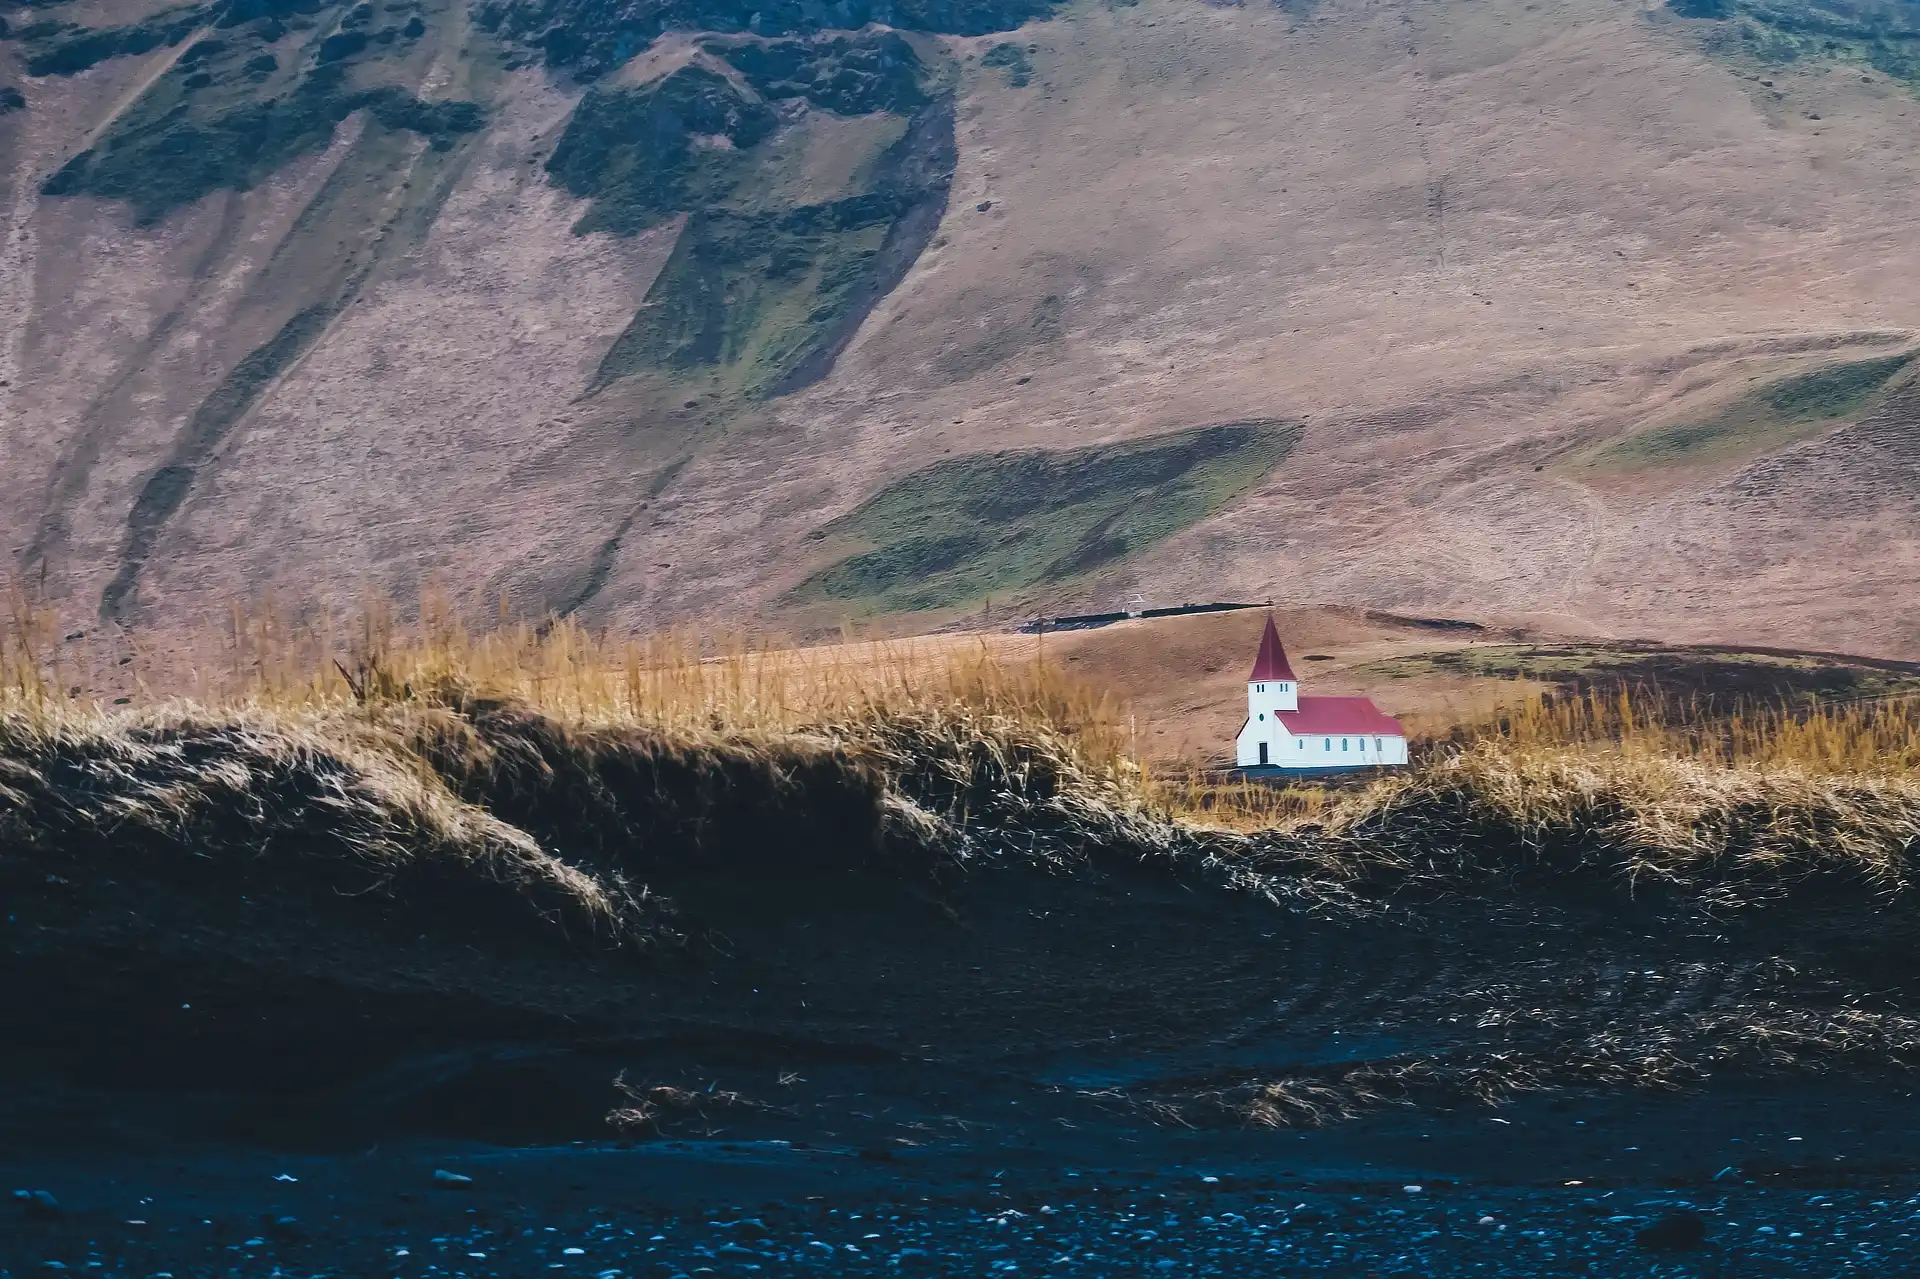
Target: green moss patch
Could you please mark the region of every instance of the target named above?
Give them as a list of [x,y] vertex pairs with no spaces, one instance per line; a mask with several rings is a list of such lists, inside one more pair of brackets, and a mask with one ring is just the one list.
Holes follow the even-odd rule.
[[1782,443],[1812,426],[1851,417],[1876,400],[1888,384],[1916,358],[1913,352],[1891,356],[1841,363],[1769,382],[1751,391],[1711,417],[1653,428],[1606,446],[1589,457],[1588,467],[1633,471],[1710,461],[1753,452]]
[[679,370],[722,365],[737,373],[737,389],[749,395],[764,395],[827,337],[866,277],[907,197],[875,194],[776,214],[701,213],[689,222],[639,313],[603,359],[597,385],[650,368]]
[[909,116],[929,102],[921,60],[910,43],[895,31],[825,35],[809,40],[751,41],[708,39],[702,45],[737,69],[760,95],[773,100],[804,99],[812,105],[843,115],[863,115],[881,110]]
[[764,147],[782,122],[773,102],[798,99],[838,115],[911,114],[928,104],[921,62],[910,44],[894,32],[771,42],[706,41],[704,48],[739,74],[739,82],[707,66],[692,63],[644,87],[591,90],[576,109],[546,168],[554,181],[570,193],[594,201],[576,229],[632,234],[677,214],[721,207],[732,211],[759,208],[769,158]]
[[1878,0],[1669,0],[1669,8],[1680,17],[1713,22],[1706,35],[1706,49],[1718,55],[1778,65],[1807,61],[1834,61],[1861,64],[1908,83],[1920,84],[1920,14],[1912,4],[1883,3]]
[[[440,144],[481,127],[484,118],[477,104],[466,102],[426,103],[395,87],[358,91],[344,90],[337,77],[316,72],[286,96],[243,104],[202,116],[185,109],[116,125],[98,147],[77,155],[43,185],[47,196],[86,195],[129,203],[139,224],[156,223],[173,210],[220,189],[249,190],[291,160],[326,147],[337,125],[356,109],[368,108],[384,126],[422,133]],[[179,79],[181,94],[195,92],[177,68],[166,77]]]
[[[944,211],[954,163],[951,103],[929,91],[938,78],[897,33],[886,32],[773,42],[707,41],[707,56],[731,60],[725,68],[696,62],[641,88],[592,89],[579,105],[547,166],[553,181],[593,202],[575,230],[632,233],[689,214],[671,257],[632,321],[599,364],[592,390],[636,374],[712,370],[723,390],[755,399],[785,393],[823,376],[876,301],[894,287],[921,251]],[[893,125],[856,132],[880,154],[842,158],[854,193],[829,201],[780,208],[779,193],[795,186],[792,170],[807,152],[802,138],[815,111],[825,118],[877,119]],[[797,99],[808,103],[798,114],[769,104]],[[899,112],[915,111],[901,128]]]
[[1848,415],[1864,405],[1888,382],[1915,358],[1913,352],[1886,357],[1838,364],[1770,384],[1759,392],[1759,397],[1771,411],[1788,420],[1832,419]]
[[[140,27],[93,33],[102,43],[62,42],[47,54],[75,65],[110,45],[109,55],[180,42],[198,31],[206,31],[109,127],[96,146],[73,157],[43,185],[48,196],[88,195],[129,204],[140,224],[150,224],[216,190],[250,190],[290,161],[327,147],[338,124],[355,111],[368,110],[382,126],[421,134],[443,149],[485,124],[481,106],[469,101],[423,102],[406,88],[404,61],[413,42],[398,25],[374,28],[375,10],[368,4],[322,8],[306,0],[241,0],[230,7],[172,10]],[[130,31],[145,33],[130,45]]]
[[594,201],[575,230],[634,234],[676,214],[729,199],[753,161],[744,153],[770,137],[779,122],[776,113],[763,102],[744,94],[721,73],[691,65],[641,89],[591,90],[576,109],[546,168],[555,182],[570,193]]
[[987,67],[1004,69],[1009,87],[1024,87],[1032,82],[1032,66],[1026,50],[1014,44],[1003,42],[992,47],[982,58],[982,64]]
[[[757,399],[793,391],[825,375],[876,301],[897,285],[930,238],[945,208],[954,165],[949,65],[924,62],[913,43],[897,32],[870,30],[777,40],[716,33],[700,39],[700,58],[647,85],[591,89],[577,108],[547,166],[554,183],[592,202],[575,231],[632,234],[687,215],[676,249],[634,319],[603,357],[591,390],[634,375],[708,370],[722,391]],[[833,139],[834,164],[813,166],[832,179],[816,185],[807,159],[822,138]],[[872,121],[872,127],[812,130],[815,119]]]
[[171,8],[138,24],[107,28],[89,28],[55,21],[39,22],[21,30],[20,38],[28,44],[27,71],[34,76],[72,75],[117,56],[137,56],[159,48],[177,45],[197,31],[213,23],[217,15],[214,5],[190,5]]
[[867,546],[812,577],[796,591],[797,598],[858,601],[876,611],[922,610],[957,605],[989,595],[1066,579],[1112,564],[1204,519],[1243,494],[1282,461],[1299,440],[1299,427],[1269,419],[1220,425],[1120,444],[1068,451],[1012,451],[942,461],[895,482],[820,531],[823,536],[853,540]]
[[618,5],[605,0],[489,0],[477,10],[480,26],[539,53],[551,67],[564,67],[580,79],[597,79],[648,48],[661,33],[669,30],[744,33],[777,41],[830,31],[859,32],[873,24],[905,31],[979,36],[1015,28],[1053,16],[1060,0],[893,0],[883,5],[867,0],[843,0],[830,6],[782,0],[626,0]]

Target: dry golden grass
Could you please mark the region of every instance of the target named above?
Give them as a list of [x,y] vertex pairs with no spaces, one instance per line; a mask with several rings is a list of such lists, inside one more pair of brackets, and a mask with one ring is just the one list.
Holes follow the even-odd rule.
[[568,621],[468,630],[430,600],[411,623],[374,608],[344,623],[297,626],[236,614],[228,631],[173,660],[185,696],[166,698],[149,665],[139,706],[116,707],[86,693],[87,664],[60,651],[33,610],[17,607],[0,659],[0,841],[55,859],[144,840],[238,855],[248,847],[319,846],[347,883],[368,890],[447,873],[513,889],[569,931],[644,941],[661,934],[643,884],[677,857],[857,861],[880,853],[969,855],[984,831],[986,853],[1022,831],[1020,846],[1047,858],[1095,847],[1163,851],[1188,838],[1147,805],[1124,716],[1113,697],[1064,675],[1043,655],[1008,664],[982,646],[878,644],[799,649],[671,635],[630,642],[592,634]]
[[[794,733],[883,715],[958,708],[1047,727],[1073,738],[1079,762],[1106,770],[1128,770],[1133,757],[1126,711],[1113,693],[1070,674],[1031,640],[1012,658],[986,636],[958,642],[946,637],[794,647],[777,639],[677,631],[637,638],[610,637],[561,618],[536,625],[506,620],[478,631],[463,624],[443,598],[428,596],[408,622],[383,602],[350,614],[290,623],[270,608],[251,614],[235,609],[221,635],[196,635],[139,660],[141,701],[182,699],[204,709],[235,708],[311,713],[410,701],[450,682],[566,722],[743,735]],[[0,689],[17,702],[50,707],[62,701],[98,712],[97,657],[61,643],[51,620],[16,596],[0,641]]]
[[1839,872],[1894,890],[1912,881],[1911,857],[1920,844],[1920,700],[1904,698],[1852,703],[1746,706],[1726,714],[1622,689],[1572,698],[1534,697],[1516,709],[1416,742],[1413,766],[1374,777],[1270,786],[1197,772],[1159,781],[1157,794],[1169,811],[1187,820],[1230,831],[1338,840],[1366,859],[1390,858],[1400,870],[1442,874],[1491,859],[1604,868],[1631,881],[1650,876],[1687,882]]
[[[189,698],[148,710],[104,708],[84,695],[85,670],[48,657],[59,649],[41,618],[18,602],[0,645],[0,704],[9,716],[9,751],[41,752],[49,739],[119,740],[192,728],[276,739],[352,761],[406,816],[395,831],[434,830],[441,842],[490,827],[521,793],[611,793],[606,760],[697,756],[731,760],[798,804],[807,788],[790,780],[826,767],[840,787],[874,787],[894,834],[947,846],[984,822],[1040,823],[1080,848],[1105,839],[1162,849],[1195,841],[1223,856],[1316,841],[1376,867],[1522,854],[1604,864],[1630,877],[1843,870],[1897,887],[1920,836],[1920,701],[1747,707],[1722,715],[1638,693],[1545,698],[1419,742],[1413,767],[1376,777],[1270,785],[1195,772],[1157,775],[1141,765],[1133,717],[1115,693],[1072,676],[1041,647],[1015,660],[983,644],[908,641],[799,648],[678,633],[631,641],[590,632],[566,620],[470,630],[433,599],[404,625],[386,607],[300,626],[236,613],[225,636],[179,668]],[[645,826],[630,799],[580,801],[612,825],[596,842]]]
[[1333,803],[1318,821],[1330,834],[1427,850],[1493,845],[1568,864],[1602,861],[1630,879],[1795,878],[1827,870],[1860,877],[1888,890],[1907,886],[1920,829],[1920,703],[1907,699],[1836,705],[1749,707],[1725,716],[1621,693],[1538,702],[1486,724],[1469,726],[1426,746],[1416,766]]
[[1458,726],[1437,737],[1455,744],[1497,743],[1512,750],[1577,748],[1631,759],[1654,758],[1742,768],[1796,768],[1811,774],[1901,776],[1920,770],[1920,698],[1905,696],[1834,702],[1748,703],[1726,712],[1622,687],[1570,697],[1536,696],[1483,722]]

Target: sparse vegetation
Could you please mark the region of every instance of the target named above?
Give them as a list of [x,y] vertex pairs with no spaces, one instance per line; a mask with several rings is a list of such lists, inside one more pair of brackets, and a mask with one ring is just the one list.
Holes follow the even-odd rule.
[[[575,230],[633,234],[680,214],[692,215],[641,309],[601,362],[594,386],[643,372],[720,368],[732,391],[757,398],[790,391],[822,376],[872,306],[910,266],[944,208],[953,165],[952,114],[933,101],[928,85],[937,78],[903,37],[893,32],[764,42],[704,41],[707,56],[726,59],[740,82],[696,62],[644,87],[589,91],[547,165],[557,184],[594,202]],[[805,122],[786,127],[773,102],[796,99],[840,115],[912,115],[903,137],[854,165],[863,189],[831,202],[788,206],[779,201],[779,142]]]
[[946,460],[898,480],[822,531],[871,546],[814,575],[799,592],[806,597],[867,601],[884,609],[930,609],[1088,572],[1139,551],[1206,517],[1246,491],[1281,462],[1299,439],[1299,428],[1276,420],[1227,424],[1121,444],[1061,452],[1021,451]]
[[982,58],[982,65],[991,68],[1000,68],[1004,70],[1009,87],[1017,88],[1026,87],[1032,81],[1032,65],[1025,49],[1012,43],[1003,42],[993,46]]
[[1066,326],[1066,305],[1060,294],[1044,294],[1014,323],[997,323],[984,335],[958,344],[942,353],[936,362],[937,370],[949,380],[962,381],[1023,354],[1058,340],[1064,335]]
[[1774,382],[1757,393],[1767,406],[1787,420],[1831,419],[1841,417],[1857,409],[1912,362],[1914,354],[1909,352],[1891,356],[1838,364]]
[[686,636],[616,644],[564,623],[469,636],[438,609],[410,629],[377,612],[337,630],[237,620],[222,664],[194,659],[193,701],[102,711],[81,694],[88,677],[30,612],[20,612],[0,648],[6,780],[0,796],[10,840],[63,849],[114,812],[155,839],[275,840],[307,823],[357,864],[457,853],[463,865],[541,867],[554,854],[588,883],[549,867],[542,882],[577,884],[582,919],[620,917],[621,880],[674,849],[749,847],[768,821],[831,858],[882,845],[947,855],[1019,828],[1048,848],[1100,845],[1237,860],[1250,872],[1281,858],[1323,893],[1366,882],[1500,875],[1519,868],[1733,886],[1834,871],[1892,890],[1906,887],[1920,836],[1920,697],[1703,708],[1626,687],[1536,698],[1496,717],[1426,738],[1412,768],[1367,780],[1279,787],[1151,777],[1138,763],[1124,704],[1045,660],[1004,664],[980,648],[880,644],[809,650],[743,646],[712,654]]
[[614,69],[648,46],[662,30],[744,32],[777,39],[809,36],[824,30],[857,31],[875,22],[900,30],[975,36],[1016,29],[1025,23],[1050,17],[1056,6],[1053,0],[924,0],[883,8],[859,2],[828,10],[792,5],[770,7],[733,0],[698,0],[698,4],[611,6],[599,0],[563,0],[535,5],[518,0],[492,0],[478,11],[482,28],[539,51],[549,66],[565,67],[581,79],[592,80]]
[[141,571],[159,533],[187,495],[205,458],[218,446],[267,385],[317,340],[341,305],[353,295],[350,283],[330,302],[305,309],[291,317],[272,338],[243,357],[196,410],[166,463],[150,474],[128,514],[128,533],[120,568],[102,591],[102,615],[122,617],[130,602]]
[[53,21],[32,24],[19,32],[19,38],[31,46],[27,59],[27,71],[34,76],[73,75],[114,57],[143,55],[157,48],[175,46],[216,19],[216,6],[188,5],[166,9],[134,25],[106,28],[90,28]]
[[1531,682],[1564,699],[1628,689],[1636,696],[1659,698],[1664,705],[1683,705],[1687,716],[1728,714],[1740,708],[1760,705],[1805,708],[1819,702],[1849,702],[1920,691],[1920,666],[1909,662],[1722,646],[1665,646],[1648,643],[1568,643],[1481,644],[1377,661],[1355,669],[1354,674],[1368,682],[1416,679],[1434,674]]
[[1713,21],[1719,25],[1707,39],[1707,47],[1715,53],[1782,65],[1818,59],[1867,65],[1892,78],[1920,84],[1920,24],[1900,5],[1877,4],[1869,0],[1670,0],[1669,7],[1681,17]]
[[1630,471],[1712,460],[1751,453],[1783,443],[1813,426],[1854,415],[1873,402],[1915,359],[1913,352],[1841,363],[1771,381],[1749,392],[1706,419],[1654,427],[1606,446],[1590,456],[1588,466]]
[[[70,158],[42,187],[48,195],[88,195],[129,204],[139,224],[151,224],[217,190],[249,190],[298,157],[324,148],[347,116],[365,109],[381,127],[419,134],[443,150],[485,125],[484,110],[474,101],[423,101],[402,85],[406,73],[392,61],[392,49],[406,47],[396,26],[368,33],[358,9],[330,8],[343,28],[321,38],[312,4],[242,20],[238,9],[183,8],[136,27],[66,37],[37,56],[47,63],[43,74],[69,74],[106,57],[177,44],[200,31],[221,33],[194,41],[108,128],[95,146]],[[269,47],[289,34],[283,18],[297,19],[310,28],[305,45],[287,54],[288,69]]]

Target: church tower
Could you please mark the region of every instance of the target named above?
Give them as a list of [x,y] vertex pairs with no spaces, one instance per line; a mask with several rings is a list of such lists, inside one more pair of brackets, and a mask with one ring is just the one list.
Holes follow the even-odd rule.
[[1289,663],[1275,625],[1273,616],[1269,613],[1254,667],[1248,683],[1249,718],[1257,723],[1279,712],[1292,712],[1299,710],[1299,694],[1297,678]]

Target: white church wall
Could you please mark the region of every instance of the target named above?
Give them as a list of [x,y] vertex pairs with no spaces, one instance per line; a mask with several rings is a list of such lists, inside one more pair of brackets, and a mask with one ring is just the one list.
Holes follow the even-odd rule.
[[[1387,734],[1326,734],[1295,736],[1289,733],[1281,721],[1257,711],[1249,716],[1236,739],[1236,765],[1242,767],[1266,766],[1289,769],[1406,764],[1409,760],[1405,737]],[[1260,758],[1260,745],[1268,747],[1266,760]]]

